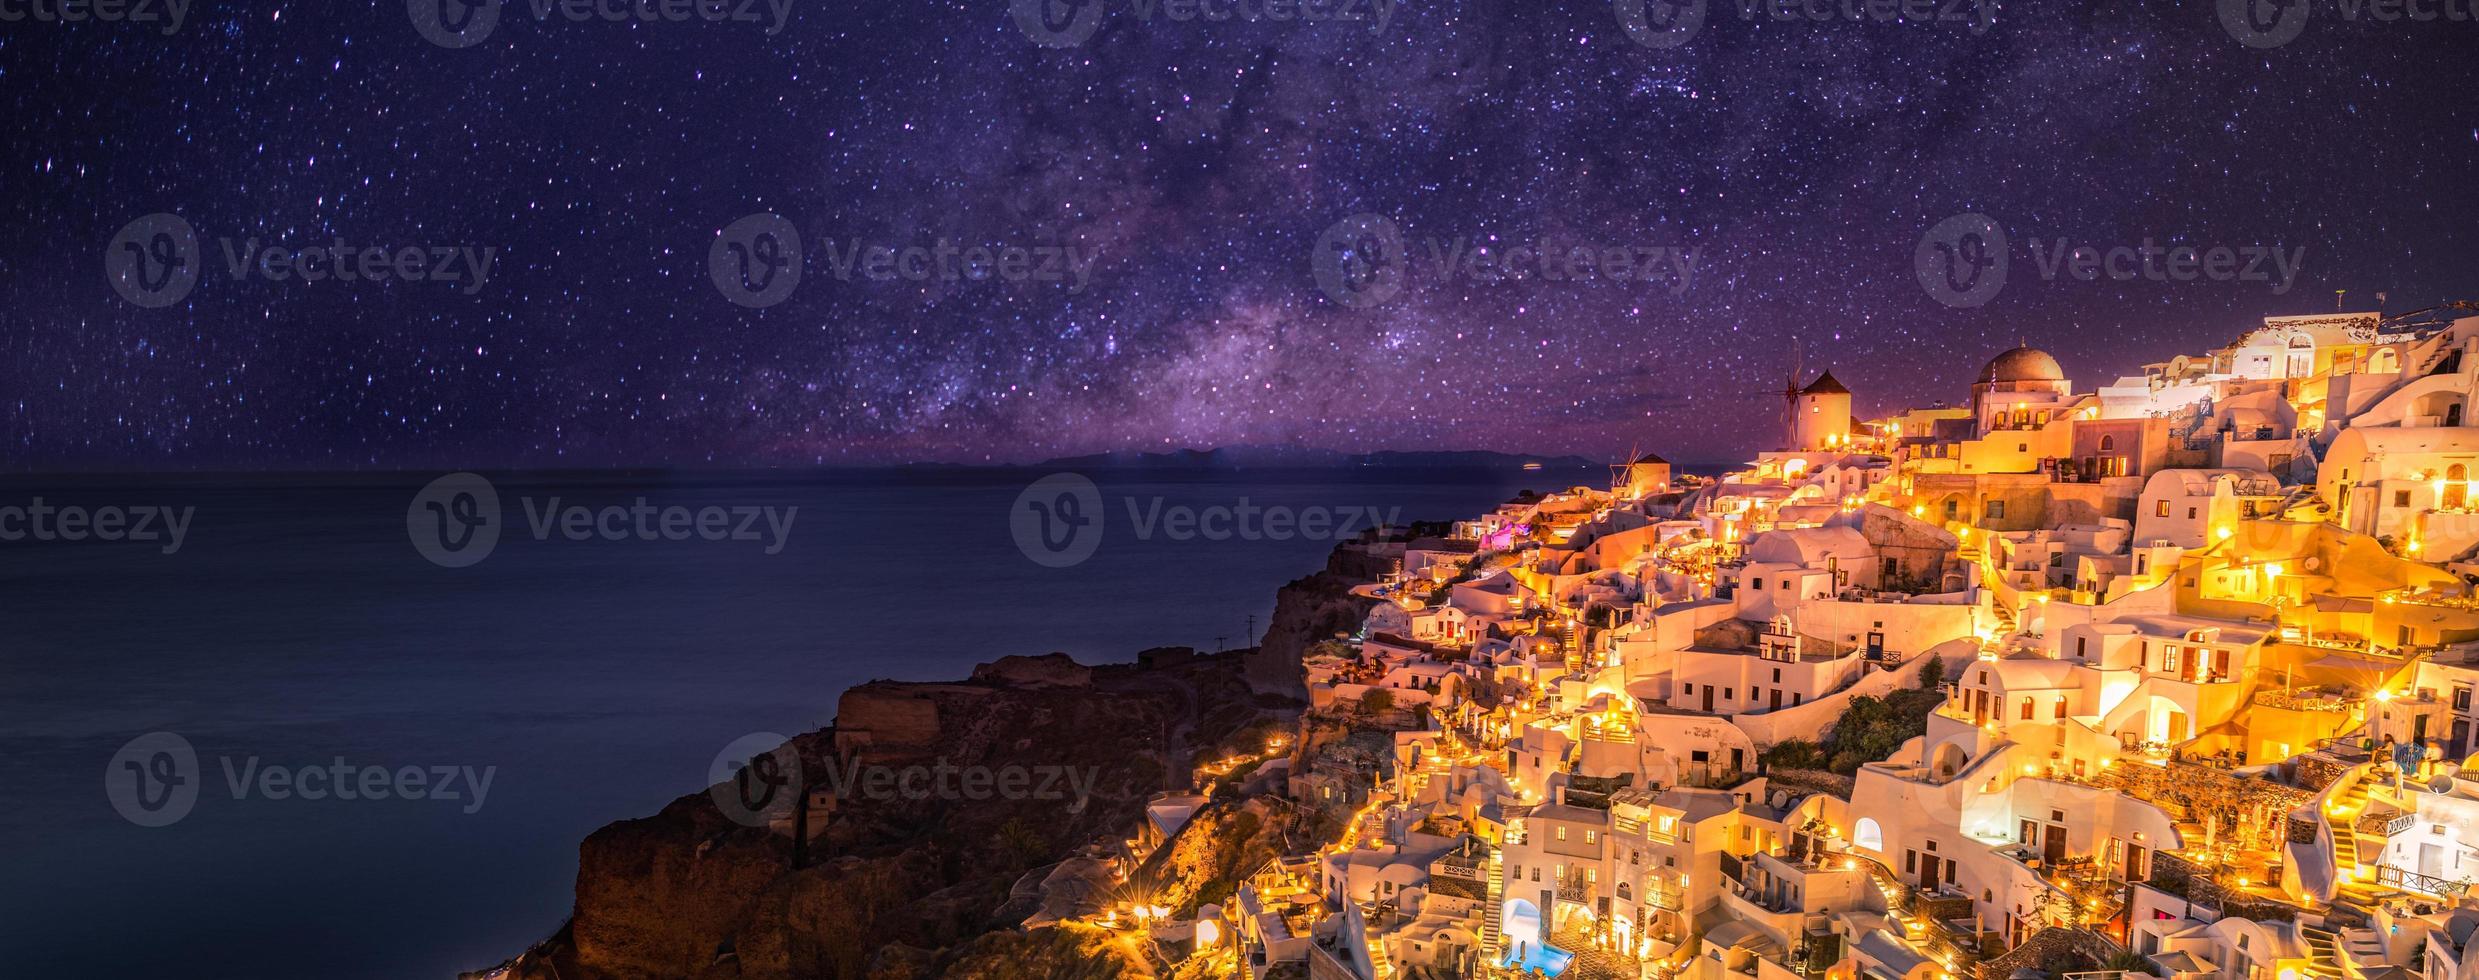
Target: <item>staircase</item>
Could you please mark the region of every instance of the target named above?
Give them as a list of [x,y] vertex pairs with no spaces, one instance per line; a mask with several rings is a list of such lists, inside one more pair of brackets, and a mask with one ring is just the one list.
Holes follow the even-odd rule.
[[2320,929],[2301,926],[2301,934],[2309,951],[2309,960],[2305,976],[2322,980],[2347,980],[2348,975],[2340,955],[2338,938],[2334,933]]
[[2377,894],[2375,881],[2360,878],[2354,870],[2362,866],[2373,867],[2380,858],[2386,841],[2382,838],[2360,832],[2357,828],[2358,819],[2371,805],[2364,775],[2351,779],[2345,787],[2331,797],[2325,809],[2325,817],[2333,839],[2337,881],[2336,899],[2370,907]]
[[1504,871],[1499,850],[1492,848],[1487,874],[1487,887],[1480,941],[1480,945],[1487,958],[1493,962],[1503,952],[1503,938],[1500,931],[1501,906],[1504,889]]

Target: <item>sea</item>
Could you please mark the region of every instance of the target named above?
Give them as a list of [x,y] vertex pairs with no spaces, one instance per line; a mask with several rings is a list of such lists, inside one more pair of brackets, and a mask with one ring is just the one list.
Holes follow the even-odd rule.
[[1319,569],[1334,540],[1380,518],[1441,521],[1476,516],[1521,490],[1607,484],[1608,470],[1347,468],[1300,470],[1102,470],[1064,479],[1021,468],[835,471],[0,477],[0,976],[439,978],[496,964],[555,931],[570,910],[579,841],[607,821],[646,815],[705,785],[719,752],[752,733],[797,733],[830,724],[840,691],[869,679],[952,680],[999,656],[1063,651],[1087,662],[1129,661],[1150,646],[1240,647],[1267,623],[1279,585]]

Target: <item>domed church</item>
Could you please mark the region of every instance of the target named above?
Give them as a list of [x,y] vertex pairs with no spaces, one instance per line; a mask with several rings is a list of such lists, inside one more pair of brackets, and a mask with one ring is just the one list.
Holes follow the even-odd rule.
[[1972,401],[1974,417],[1978,420],[1978,434],[1983,437],[1991,432],[2044,426],[2072,397],[2072,385],[2053,356],[2035,348],[2020,346],[2002,353],[1986,364],[1973,387]]

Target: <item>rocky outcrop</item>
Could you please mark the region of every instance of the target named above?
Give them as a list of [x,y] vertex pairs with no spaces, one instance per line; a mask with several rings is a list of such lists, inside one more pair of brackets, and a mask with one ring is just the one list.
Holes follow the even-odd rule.
[[[984,667],[966,684],[871,682],[844,694],[836,727],[791,740],[809,784],[828,805],[812,808],[814,837],[800,866],[788,833],[733,823],[704,791],[680,798],[653,816],[609,824],[583,842],[573,917],[563,933],[511,964],[516,977],[733,980],[740,978],[1049,975],[1006,971],[1011,959],[1094,956],[1076,975],[1112,976],[1111,956],[1074,937],[1015,934],[1009,890],[1027,872],[1129,834],[1152,792],[1183,786],[1197,750],[1224,745],[1286,707],[1250,691],[1237,656],[1197,656],[1176,664],[1085,668],[1063,658],[1014,658]],[[1024,773],[1019,782],[972,783],[959,774],[969,770]],[[876,792],[861,774],[873,769],[921,773],[909,782],[891,778]]]
[[1054,653],[1038,656],[1007,656],[993,662],[977,665],[971,675],[971,682],[1028,689],[1050,687],[1086,687],[1092,683],[1092,669],[1076,663],[1067,653]]
[[1247,657],[1247,678],[1257,689],[1306,701],[1305,676],[1301,663],[1306,651],[1315,643],[1358,630],[1376,601],[1349,594],[1352,587],[1369,580],[1344,577],[1330,570],[1289,582],[1278,591],[1275,612],[1257,649]]

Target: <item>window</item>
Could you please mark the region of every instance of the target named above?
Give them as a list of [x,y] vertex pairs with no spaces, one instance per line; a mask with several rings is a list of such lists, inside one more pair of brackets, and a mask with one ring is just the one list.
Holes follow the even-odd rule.
[[2393,506],[2404,508],[2411,506],[2411,493],[2407,490],[2396,490],[2393,496]]
[[1992,499],[1986,502],[1985,509],[1986,516],[1991,519],[2003,519],[2005,515],[2005,501]]
[[1563,826],[1555,827],[1555,840],[1562,842],[1568,840],[1568,833],[1567,828]]
[[1683,694],[1690,696],[1695,695],[1695,686],[1692,682],[1683,684]]
[[2054,701],[2052,718],[2057,719],[2064,719],[2067,715],[2068,698],[2064,695],[2058,695]]
[[1596,830],[1587,829],[1584,841],[1588,844],[1593,844],[1597,843],[1598,834]]
[[2033,720],[2034,714],[2034,704],[2031,698],[2026,697],[2021,703],[2020,714],[2020,720]]
[[1722,693],[1722,699],[1725,701],[1735,700],[1735,689],[1726,687]]
[[2156,502],[2156,517],[2166,518],[2170,516],[2170,502],[2165,498]]
[[1782,678],[1780,669],[1776,668],[1771,670],[1771,680],[1776,683],[1780,682]]
[[2114,437],[2111,435],[2105,435],[2101,437],[2099,445],[2099,451],[2104,453],[2114,451]]
[[1750,585],[1755,590],[1761,590],[1765,589],[1765,581],[1760,577],[1756,577],[1750,579]]
[[2190,506],[2187,510],[2186,517],[2189,521],[2198,518],[2198,509]]

